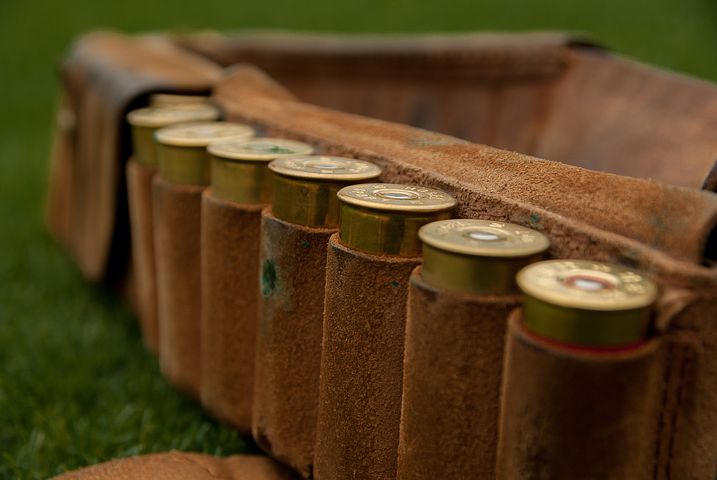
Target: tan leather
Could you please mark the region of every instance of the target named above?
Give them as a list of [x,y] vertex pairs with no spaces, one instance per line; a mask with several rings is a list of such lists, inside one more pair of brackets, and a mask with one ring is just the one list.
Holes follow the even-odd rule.
[[220,458],[202,454],[172,451],[165,453],[161,453],[115,460],[63,474],[54,478],[58,480],[289,480],[294,478],[291,473],[266,457],[246,455],[238,455]]
[[127,179],[128,203],[131,226],[132,258],[136,281],[134,290],[137,296],[138,310],[143,341],[148,350],[157,354],[159,342],[158,330],[156,281],[155,255],[154,250],[153,228],[152,181],[157,169],[142,165],[131,159],[127,163],[126,175]]
[[645,261],[640,246],[657,250],[676,258],[700,263],[705,255],[705,244],[717,221],[717,195],[696,190],[680,189],[639,179],[596,172],[463,141],[459,139],[365,117],[359,117],[298,102],[264,95],[252,83],[244,85],[241,70],[217,85],[215,96],[233,119],[271,126],[273,133],[320,144],[327,151],[365,157],[385,166],[383,179],[400,183],[418,183],[443,189],[454,195],[460,203],[456,216],[470,218],[478,216],[502,219],[537,228],[562,239],[555,247],[558,256],[623,260],[627,254],[633,262]]
[[[717,316],[717,271],[709,260],[717,258],[717,197],[697,191],[593,171],[464,142],[459,139],[382,121],[349,115],[297,102],[277,82],[251,67],[239,67],[220,82],[215,97],[235,120],[251,122],[261,132],[310,141],[326,152],[368,158],[386,167],[384,180],[425,184],[448,190],[460,199],[459,216],[506,220],[542,229],[552,240],[552,256],[584,258],[628,264],[650,273],[665,292],[687,292],[677,304],[659,304],[658,309],[668,368],[665,372],[656,478],[715,478],[717,467],[713,454],[717,449],[717,361],[717,331],[710,321]],[[395,44],[390,54],[376,54],[375,45],[365,49],[327,46],[323,40],[309,51],[291,38],[264,47],[265,68],[281,70],[286,57],[301,58],[305,68],[275,75],[281,83],[311,102],[387,118],[432,128],[517,149],[532,144],[529,151],[593,169],[625,168],[622,172],[679,183],[675,176],[689,175],[693,188],[711,159],[704,158],[714,141],[712,109],[715,87],[580,48],[565,40],[542,45],[538,51],[499,45],[475,47],[485,53],[447,55],[456,45],[437,47],[435,39],[411,48],[412,41]],[[131,90],[132,105],[141,103],[162,77],[165,89],[194,90],[188,84],[178,88],[155,64],[179,76],[205,72],[208,64],[191,54],[186,59],[199,68],[186,68],[185,53],[168,53],[163,42],[103,33],[81,41],[66,69],[64,103],[72,114],[62,115],[53,157],[48,222],[55,236],[74,253],[88,278],[115,280],[125,278],[128,264],[129,240],[122,179],[107,187],[107,179],[120,172],[130,147],[121,114],[104,116],[97,112],[118,111],[116,100]],[[442,65],[452,64],[455,75],[446,76]],[[476,124],[476,133],[455,130]],[[345,69],[345,65],[366,65],[366,69]],[[522,70],[531,56],[539,60]],[[148,81],[145,72],[157,73]],[[621,111],[628,103],[636,108]],[[432,65],[431,76],[424,67]]]
[[201,294],[200,267],[201,205],[203,187],[172,184],[155,175],[153,183],[154,236],[156,260],[159,336],[159,362],[162,373],[179,389],[195,398],[199,398],[200,376]]
[[277,219],[267,207],[262,215],[261,264],[261,321],[258,331],[256,349],[255,402],[253,421],[253,435],[259,446],[274,457],[289,465],[307,479],[312,475],[316,429],[323,315],[327,241],[336,229],[304,227]]
[[562,33],[424,35],[383,37],[251,32],[228,35],[198,34],[180,38],[178,43],[225,66],[244,62],[259,66],[290,89],[300,100],[325,107],[411,125],[469,140],[582,167],[715,191],[717,181],[707,176],[717,164],[717,87],[713,84],[655,68],[608,53],[579,38]]
[[508,315],[520,302],[517,296],[496,297],[457,293],[432,287],[422,279],[420,266],[411,274],[405,343],[402,409],[398,457],[397,480],[435,479],[442,478],[457,480],[495,480],[495,462],[505,333]]
[[129,239],[124,172],[124,164],[130,153],[129,131],[123,117],[131,107],[146,102],[146,95],[153,91],[183,91],[206,92],[221,76],[221,69],[211,62],[179,48],[167,39],[157,35],[131,36],[106,32],[94,32],[81,37],[73,46],[61,69],[63,97],[60,117],[62,125],[56,130],[58,138],[51,168],[50,197],[53,201],[48,210],[48,224],[65,243],[86,277],[94,281],[121,277],[125,271]]
[[253,397],[255,342],[259,311],[259,251],[261,216],[261,206],[243,205],[217,199],[208,188],[202,197],[201,278],[202,305],[201,340],[201,381],[200,395],[202,404],[210,413],[245,433],[250,433]]
[[661,400],[661,341],[657,339],[622,352],[592,352],[554,345],[533,337],[521,327],[519,310],[510,317],[506,347],[497,464],[497,478],[501,480],[530,478],[555,480],[580,478],[586,480],[655,478],[655,464],[657,421]]
[[717,451],[717,415],[712,405],[717,404],[717,362],[710,361],[717,353],[717,333],[710,321],[717,313],[717,270],[703,264],[705,252],[712,258],[717,254],[714,243],[705,250],[711,232],[713,237],[717,198],[712,194],[586,170],[477,145],[463,143],[456,139],[386,122],[348,115],[288,100],[276,99],[257,85],[257,76],[253,75],[244,83],[242,70],[237,70],[217,87],[216,96],[235,120],[248,120],[271,130],[272,134],[314,142],[327,152],[368,158],[384,166],[383,180],[434,186],[450,191],[459,199],[458,217],[499,219],[541,229],[551,240],[551,256],[566,258],[582,258],[627,264],[649,272],[664,290],[683,290],[689,293],[680,308],[658,305],[658,317],[664,316],[665,339],[679,337],[681,348],[670,351],[668,361],[684,365],[690,375],[671,375],[666,390],[672,396],[664,415],[675,420],[664,425],[665,450],[660,465],[675,478],[696,478],[711,480],[717,475],[717,463],[709,452]]
[[384,257],[361,253],[343,246],[336,233],[330,239],[327,258],[325,309],[321,365],[320,395],[315,462],[315,478],[321,480],[344,479],[395,479],[400,417],[406,306],[410,273],[421,260],[414,258]]

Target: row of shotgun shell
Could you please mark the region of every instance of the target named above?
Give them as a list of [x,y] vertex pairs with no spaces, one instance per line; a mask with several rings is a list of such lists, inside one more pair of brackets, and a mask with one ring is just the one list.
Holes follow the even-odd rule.
[[[314,153],[312,145],[293,140],[255,136],[253,127],[219,120],[221,112],[203,98],[155,95],[149,107],[128,113],[133,135],[134,161],[146,169],[155,169],[164,185],[205,188],[203,202],[221,202],[215,207],[248,212],[262,224],[243,251],[259,253],[260,262],[249,265],[244,276],[211,259],[231,255],[202,244],[201,288],[203,301],[201,313],[160,308],[154,329],[160,340],[148,342],[158,352],[163,371],[180,388],[200,398],[209,411],[245,431],[251,430],[259,446],[307,478],[495,478],[496,470],[506,479],[524,450],[517,448],[496,461],[499,424],[501,372],[511,368],[503,363],[506,310],[523,305],[513,321],[523,334],[558,348],[602,352],[638,348],[650,337],[650,309],[658,293],[654,284],[634,270],[615,265],[583,260],[545,260],[550,245],[546,236],[534,229],[494,220],[452,219],[458,203],[449,193],[424,186],[378,183],[383,168],[368,161]],[[436,315],[474,316],[466,305],[479,298],[477,311],[496,310],[500,327],[494,337],[484,333],[500,352],[490,382],[477,380],[469,365],[450,373],[450,385],[438,379],[435,356],[454,355],[457,362],[471,361],[479,342],[461,346],[471,352],[455,352],[455,346],[442,345],[432,327],[451,329],[451,320]],[[201,344],[202,348],[176,348],[163,338],[180,336],[173,323],[194,321],[198,338],[182,339]],[[490,419],[476,420],[475,404],[461,397],[474,389],[492,392],[479,406]],[[212,313],[216,306],[244,293],[257,297],[240,305],[241,311]],[[164,271],[159,251],[185,239],[165,235],[154,239],[158,277]],[[158,302],[183,303],[175,284],[164,289],[158,281]],[[235,234],[237,248],[246,244],[248,228]],[[198,373],[182,379],[180,363]],[[252,374],[236,362],[252,363],[257,360]],[[212,224],[199,223],[203,241]],[[230,355],[243,343],[249,355]],[[203,222],[215,222],[203,204]],[[154,210],[154,223],[163,222],[158,216],[167,205]],[[241,321],[254,322],[252,328],[236,328]],[[238,330],[251,339],[232,339]],[[505,383],[502,396],[512,395]],[[443,294],[445,306],[434,298]]]

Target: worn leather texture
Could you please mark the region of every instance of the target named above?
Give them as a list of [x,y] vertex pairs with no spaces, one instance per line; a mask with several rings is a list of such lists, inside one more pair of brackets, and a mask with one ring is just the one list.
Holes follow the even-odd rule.
[[317,416],[326,265],[327,240],[337,230],[333,229],[300,226],[276,218],[268,207],[262,214],[261,265],[261,313],[256,346],[255,401],[253,420],[253,435],[258,445],[268,453],[292,467],[305,478],[312,476]]
[[56,237],[61,238],[87,278],[93,281],[122,279],[128,266],[129,224],[126,202],[125,162],[130,156],[131,145],[129,128],[123,119],[128,111],[145,103],[148,94],[155,91],[180,92],[207,92],[221,77],[221,70],[216,64],[180,48],[164,37],[157,35],[130,36],[107,32],[95,32],[83,36],[76,41],[61,66],[62,100],[56,137],[56,147],[51,163],[50,200],[47,213],[49,225]]
[[497,465],[498,480],[517,479],[555,480],[580,478],[587,480],[654,478],[658,411],[662,400],[661,394],[662,344],[659,338],[623,351],[601,352],[579,350],[546,342],[529,335],[520,324],[520,310],[510,317],[506,346]]
[[250,63],[264,69],[303,101],[333,109],[415,126],[479,143],[593,169],[715,191],[717,183],[707,177],[717,162],[717,88],[713,84],[662,70],[614,55],[580,38],[559,32],[511,34],[496,33],[379,37],[254,32],[228,35],[198,34],[180,38],[177,43],[223,65]]
[[406,306],[411,271],[420,263],[420,259],[378,256],[355,251],[342,245],[336,233],[330,239],[327,257],[325,310],[323,332],[319,408],[315,462],[315,477],[320,480],[343,479],[395,479],[401,404]]
[[[47,220],[53,235],[71,252],[88,278],[116,284],[133,297],[123,162],[129,154],[129,130],[123,122],[124,110],[141,105],[152,91],[204,91],[215,83],[214,97],[234,120],[250,122],[258,131],[315,143],[323,152],[367,158],[385,167],[385,181],[416,183],[445,189],[459,198],[458,216],[509,221],[537,228],[550,237],[552,256],[616,262],[649,272],[664,292],[656,310],[666,355],[659,450],[655,478],[692,478],[713,480],[717,474],[717,361],[717,332],[711,320],[717,316],[717,196],[697,190],[714,159],[714,85],[659,71],[557,37],[536,43],[538,49],[524,48],[530,37],[511,39],[491,36],[465,42],[439,39],[360,42],[322,38],[304,43],[295,36],[265,40],[249,34],[241,42],[261,51],[250,60],[270,72],[274,79],[249,66],[234,67],[224,75],[210,63],[157,37],[128,37],[116,34],[93,34],[79,41],[63,69],[63,89],[52,162]],[[441,131],[457,138],[394,123],[334,111],[310,103]],[[216,45],[200,40],[211,59],[216,46],[234,53],[231,41],[221,37]],[[505,148],[545,156],[546,160],[466,142],[462,139],[486,142]],[[205,76],[206,87],[171,79]],[[595,171],[605,170],[659,180],[655,182]],[[714,189],[714,166],[704,188]],[[308,103],[293,100],[287,89]]]
[[144,345],[153,353],[157,355],[159,343],[157,307],[156,276],[154,244],[152,180],[157,170],[143,165],[131,159],[127,163],[126,177],[127,181],[128,203],[131,227],[132,258],[135,275],[135,290],[137,298],[138,312]]
[[199,398],[200,379],[201,297],[200,266],[201,204],[203,187],[172,184],[156,175],[153,182],[154,232],[156,260],[159,332],[159,360],[161,371],[175,387],[195,398]]
[[238,455],[226,457],[214,457],[203,454],[172,451],[168,452],[120,459],[65,473],[54,478],[58,480],[290,480],[295,478],[290,472],[266,457],[247,455]]
[[253,122],[277,135],[312,142],[326,152],[367,158],[385,167],[382,178],[388,182],[415,183],[441,188],[455,195],[459,202],[457,217],[495,219],[538,228],[550,238],[553,258],[577,258],[625,264],[650,273],[666,294],[656,308],[659,327],[666,339],[680,338],[678,346],[669,350],[667,363],[680,365],[689,375],[673,374],[667,378],[665,418],[659,478],[695,478],[711,480],[717,475],[717,414],[712,406],[717,403],[717,361],[717,331],[709,320],[717,316],[717,271],[709,259],[717,255],[714,225],[717,213],[717,198],[714,194],[583,169],[478,145],[392,123],[345,114],[286,99],[276,99],[259,83],[255,70],[238,68],[215,89],[215,98],[222,103],[231,119]]
[[201,287],[202,303],[201,340],[201,371],[200,396],[202,405],[215,416],[245,433],[251,433],[256,332],[259,312],[259,250],[262,205],[244,205],[217,199],[208,188],[203,192],[201,223]]
[[405,343],[402,410],[399,442],[397,480],[435,479],[442,478],[457,480],[494,480],[505,334],[509,314],[519,303],[519,296],[486,296],[453,292],[431,286],[422,279],[420,266],[411,274]]

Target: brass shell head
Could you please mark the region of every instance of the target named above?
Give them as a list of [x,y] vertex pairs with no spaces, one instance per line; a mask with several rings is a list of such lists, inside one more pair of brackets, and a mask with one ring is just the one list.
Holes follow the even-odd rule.
[[308,153],[314,151],[312,146],[302,142],[277,138],[252,138],[223,140],[209,144],[207,149],[212,159],[211,184],[213,195],[221,199],[246,204],[269,204],[271,200],[272,180],[268,165],[270,161],[284,156]]
[[218,120],[221,113],[218,108],[206,103],[193,105],[189,108],[168,106],[158,107],[153,106],[134,110],[127,114],[127,121],[131,125],[134,160],[146,166],[157,167],[157,149],[154,134],[159,128],[181,123]]
[[423,263],[422,274],[425,281],[437,287],[457,291],[487,295],[510,295],[518,293],[515,278],[516,273],[525,266],[540,259],[550,245],[547,237],[540,232],[516,224],[478,219],[453,219],[429,223],[419,229],[419,237],[423,243]]
[[658,290],[654,283],[635,271],[621,266],[581,260],[550,260],[532,264],[519,272],[516,279],[519,287],[525,295],[524,320],[526,328],[544,337],[563,342],[598,347],[612,347],[633,344],[647,337],[650,326],[650,308],[656,299]]
[[225,122],[199,122],[165,127],[155,131],[155,138],[158,144],[158,165],[159,175],[165,180],[179,184],[196,185],[206,185],[210,183],[210,177],[211,166],[207,147],[210,143],[224,139],[247,139],[253,135],[253,129],[247,125]]
[[457,202],[450,194],[433,188],[411,185],[369,183],[348,186],[338,192],[338,197],[341,202],[340,236],[342,243],[351,248],[372,254],[411,257],[421,255],[421,243],[418,237],[418,231],[423,225],[437,220],[448,219]]
[[339,202],[337,192],[347,185],[377,178],[382,172],[381,168],[372,163],[357,159],[324,155],[299,155],[276,159],[269,164],[269,168],[273,173],[273,190],[272,211],[275,216],[288,222],[307,226],[327,228],[337,228],[339,221]]

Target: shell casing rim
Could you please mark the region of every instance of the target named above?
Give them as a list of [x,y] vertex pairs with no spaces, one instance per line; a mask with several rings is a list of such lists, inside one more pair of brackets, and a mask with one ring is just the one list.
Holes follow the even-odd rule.
[[338,229],[340,220],[340,204],[335,193],[347,184],[343,181],[320,181],[294,177],[277,173],[270,170],[272,179],[272,198],[271,203],[273,215],[286,222],[308,227],[334,229]]
[[[208,152],[213,155],[228,160],[264,162],[268,163],[278,158],[302,154],[309,154],[314,151],[314,147],[307,143],[295,140],[272,137],[248,137],[243,140],[233,139],[230,138],[217,140],[207,145]],[[253,142],[266,142],[278,145],[284,144],[286,148],[294,147],[297,150],[290,153],[247,152],[233,152],[221,149],[222,146],[233,144],[245,145]]]
[[[479,219],[450,219],[430,223],[419,229],[419,236],[422,242],[435,248],[449,252],[472,256],[504,258],[514,257],[518,258],[538,255],[548,250],[550,246],[550,242],[547,236],[536,230],[513,223]],[[463,240],[464,235],[455,235],[468,229],[489,231],[493,230],[509,237],[516,237],[521,234],[530,236],[536,240],[530,244],[487,242],[474,241],[467,238]],[[444,239],[435,231],[443,227],[449,232]],[[460,226],[465,228],[459,230]]]
[[158,168],[157,145],[154,139],[154,133],[157,128],[134,125],[131,125],[132,158],[140,164],[147,167]]
[[[647,278],[633,270],[618,265],[580,260],[555,259],[541,261],[527,266],[516,275],[516,282],[523,293],[534,297],[544,302],[565,308],[604,312],[630,310],[646,308],[653,304],[658,294],[657,286]],[[646,290],[640,295],[636,294],[631,297],[621,299],[593,297],[589,297],[585,291],[559,286],[557,281],[553,290],[538,285],[534,277],[535,269],[547,267],[561,264],[568,265],[573,264],[582,266],[574,270],[575,276],[584,275],[589,272],[596,276],[615,275],[633,275],[637,277],[634,283],[638,283]],[[603,270],[589,270],[590,266],[599,267]],[[586,295],[579,296],[581,292]],[[624,285],[623,281],[619,285]]]
[[[266,162],[244,161],[229,160],[222,157],[218,157],[208,153],[211,165],[210,172],[210,184],[214,196],[219,199],[247,205],[271,205],[272,182],[271,175]],[[241,170],[229,175],[224,174],[233,170]]]
[[453,209],[434,211],[404,211],[378,210],[340,201],[340,214],[339,237],[343,245],[356,250],[370,254],[403,257],[420,257],[422,250],[422,244],[417,233],[421,226],[433,221],[450,218]]
[[[383,183],[363,183],[356,185],[350,185],[338,192],[339,199],[344,203],[349,204],[379,212],[410,212],[435,213],[453,210],[457,205],[457,200],[451,195],[444,191],[430,187],[426,187],[418,185],[410,185]],[[420,195],[414,192],[421,190],[424,193],[428,193],[443,196],[442,202],[417,204],[403,203],[392,203],[368,200],[354,196],[350,196],[355,190],[361,188],[371,190],[390,190],[408,192],[412,192],[419,197],[408,200],[411,201],[421,200]]]
[[[126,120],[131,126],[151,128],[157,129],[178,124],[211,121],[217,121],[221,116],[221,112],[218,107],[208,104],[197,104],[190,107],[182,106],[151,106],[135,109],[127,113]],[[157,117],[145,115],[150,112],[164,113],[168,114],[163,117]]]
[[422,249],[423,253],[422,276],[425,282],[437,288],[469,294],[498,296],[521,295],[515,280],[516,273],[529,264],[540,260],[545,252],[523,256],[511,256],[503,257],[470,255],[445,250],[424,242]]
[[157,155],[158,162],[157,170],[159,177],[168,182],[181,185],[202,186],[210,185],[211,181],[211,164],[205,147],[183,147],[172,145],[158,144]]
[[[200,147],[206,149],[209,144],[219,140],[240,139],[250,139],[255,133],[254,129],[247,125],[239,123],[219,121],[209,121],[207,122],[190,122],[177,124],[164,127],[157,130],[154,135],[155,141],[159,144],[177,147],[182,147],[193,148]],[[226,129],[232,129],[235,131],[225,134],[220,133],[211,137],[173,136],[173,134],[182,129],[199,128],[203,127],[218,127]]]
[[[361,182],[376,179],[382,174],[383,169],[372,162],[359,159],[331,155],[303,154],[298,154],[275,159],[270,163],[269,168],[275,173],[287,176],[309,180],[345,182]],[[338,173],[335,171],[322,172],[308,169],[291,168],[284,164],[294,161],[306,160],[307,162],[314,160],[318,161],[323,158],[332,161],[340,161],[349,164],[353,164],[365,166],[367,170],[362,172],[352,173]]]
[[553,304],[544,301],[531,295],[524,294],[522,322],[527,330],[547,339],[574,345],[594,347],[619,347],[633,344],[648,339],[651,327],[650,306],[632,309],[606,311],[571,308]]

